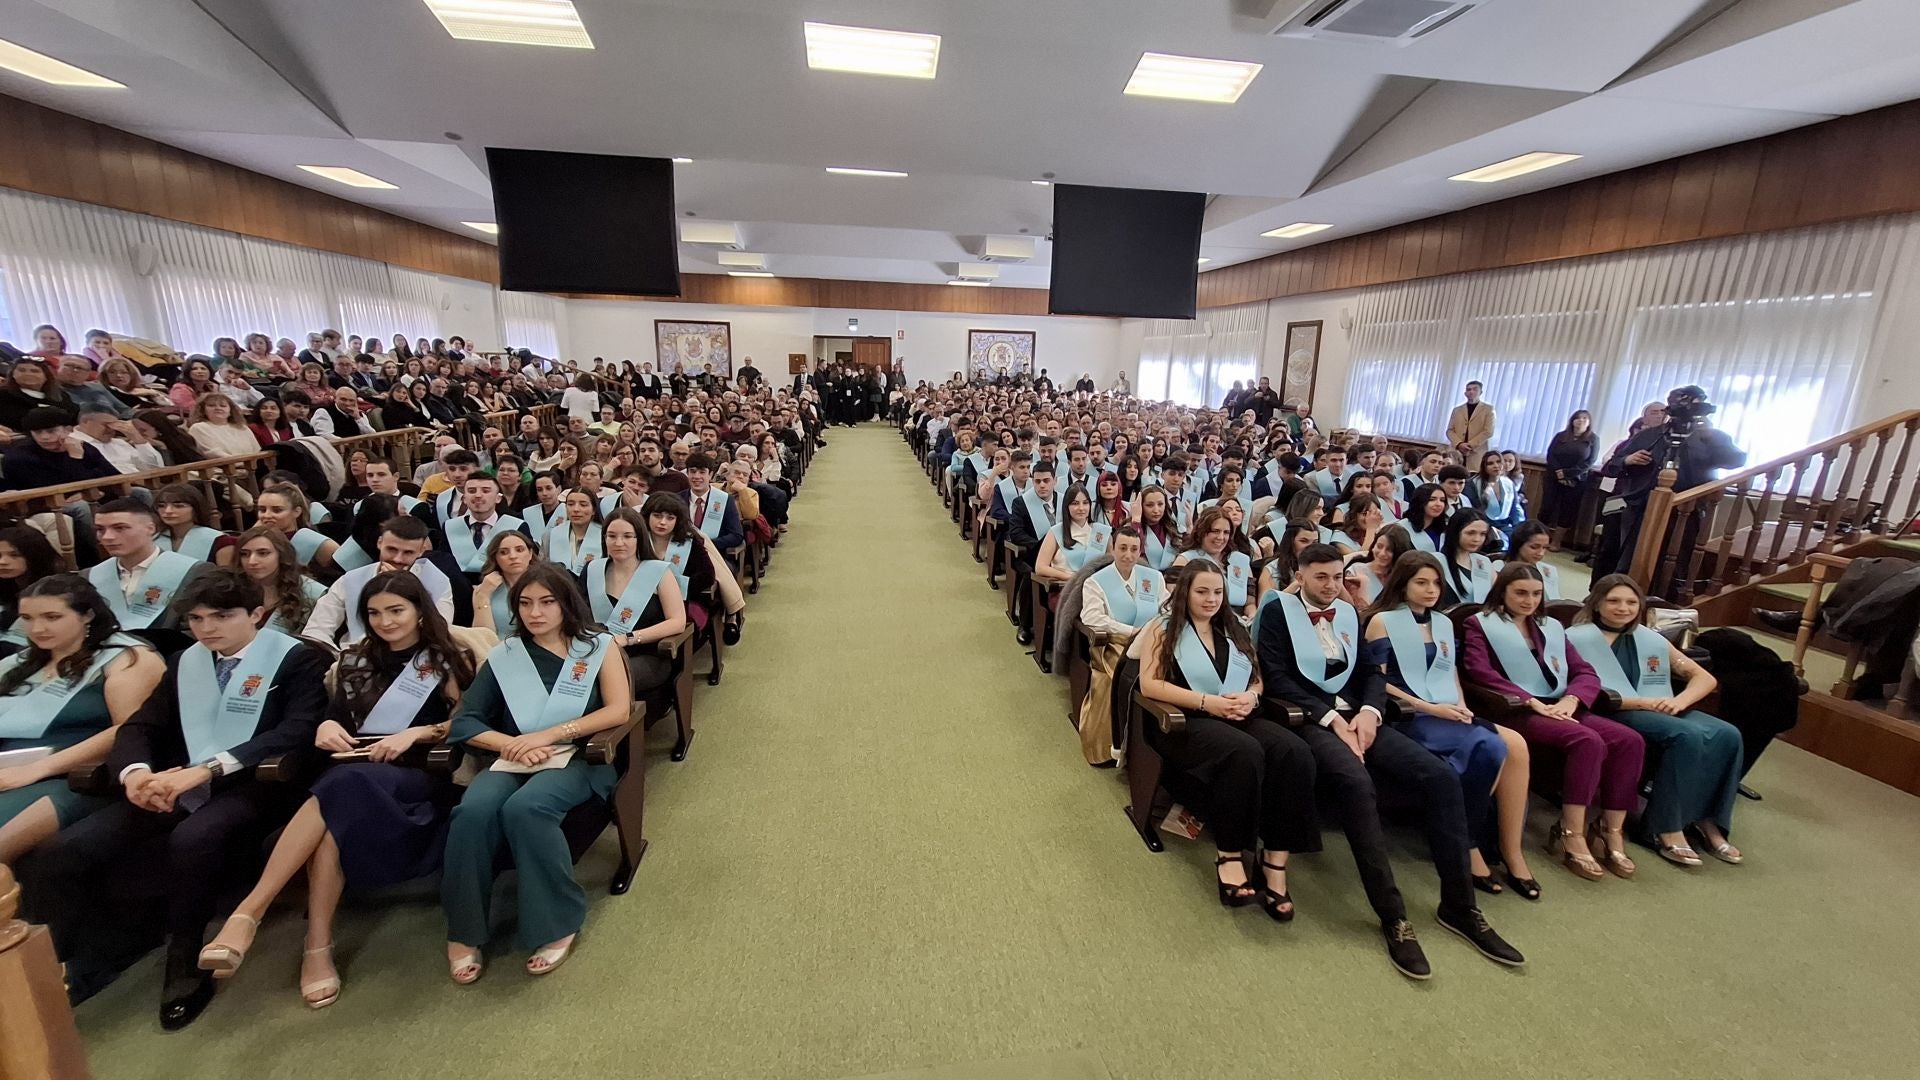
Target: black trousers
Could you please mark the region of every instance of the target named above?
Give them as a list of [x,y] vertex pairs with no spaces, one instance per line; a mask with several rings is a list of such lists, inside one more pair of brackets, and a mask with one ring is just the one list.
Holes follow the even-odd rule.
[[156,884],[164,899],[169,978],[191,973],[223,889],[258,872],[265,840],[290,819],[309,795],[304,785],[263,782],[243,775],[220,787],[206,804],[191,814],[178,810],[162,814],[142,809],[123,799],[69,826],[34,861],[35,909],[45,914],[59,955],[68,962],[69,978],[77,990],[99,988],[135,957],[105,944],[114,939],[113,924],[125,915],[100,899],[120,891],[109,886],[116,869],[135,861],[136,851],[152,842],[165,842]]
[[1219,851],[1269,850],[1310,853],[1321,849],[1314,795],[1315,769],[1312,753],[1298,735],[1278,723],[1256,716],[1238,723],[1196,713],[1188,714],[1186,733],[1168,737],[1149,725],[1145,735],[1169,766],[1166,787],[1198,812],[1213,832]]
[[1470,863],[1471,839],[1458,777],[1448,764],[1400,732],[1382,723],[1363,763],[1332,730],[1310,723],[1297,730],[1315,758],[1320,789],[1334,801],[1370,903],[1383,923],[1406,917],[1405,902],[1395,883],[1377,803],[1376,782],[1410,793],[1417,800],[1441,886],[1442,906],[1460,912],[1474,907]]

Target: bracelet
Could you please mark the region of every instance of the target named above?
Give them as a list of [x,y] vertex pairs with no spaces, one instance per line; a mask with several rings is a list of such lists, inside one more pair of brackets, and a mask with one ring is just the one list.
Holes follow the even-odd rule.
[[1207,713],[1207,709],[1206,705],[1208,696],[1204,692],[1201,696],[1200,706],[1200,710],[1203,714]]

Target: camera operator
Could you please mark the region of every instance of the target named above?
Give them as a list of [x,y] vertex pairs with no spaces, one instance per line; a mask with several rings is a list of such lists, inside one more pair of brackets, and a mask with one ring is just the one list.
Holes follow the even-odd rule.
[[[1701,387],[1689,384],[1669,392],[1664,424],[1644,428],[1616,448],[1606,467],[1606,474],[1621,477],[1616,494],[1625,501],[1619,528],[1618,564],[1609,569],[1622,573],[1630,567],[1648,500],[1663,469],[1672,466],[1678,473],[1672,490],[1680,493],[1712,480],[1720,470],[1739,467],[1747,461],[1747,453],[1734,445],[1728,435],[1712,427],[1706,418],[1716,410]],[[1686,574],[1704,516],[1712,505],[1710,501],[1683,513],[1683,519],[1675,565],[1677,576]],[[1655,581],[1650,592],[1674,597],[1673,581]],[[1607,571],[1596,565],[1596,576]]]

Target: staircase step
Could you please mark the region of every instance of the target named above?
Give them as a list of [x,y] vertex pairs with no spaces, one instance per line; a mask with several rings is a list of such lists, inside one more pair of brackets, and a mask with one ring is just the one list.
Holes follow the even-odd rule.
[[1813,590],[1813,583],[1764,583],[1758,586],[1757,592],[1761,596],[1773,599],[1791,601],[1796,608],[1803,606]]
[[1883,546],[1905,554],[1920,558],[1920,539],[1906,538],[1908,539],[1883,539],[1878,542]]

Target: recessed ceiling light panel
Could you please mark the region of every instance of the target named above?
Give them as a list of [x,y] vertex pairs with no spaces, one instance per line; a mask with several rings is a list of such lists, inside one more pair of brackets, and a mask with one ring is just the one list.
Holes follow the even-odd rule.
[[1551,152],[1532,152],[1450,177],[1454,181],[1485,183],[1496,183],[1579,160],[1583,155]]
[[1203,266],[1209,264],[1212,260],[1207,257],[1199,257],[1197,260],[1197,266]]
[[1143,54],[1124,91],[1128,95],[1155,97],[1214,103],[1232,103],[1237,101],[1263,67],[1256,63],[1193,57],[1148,52]]
[[770,272],[762,271],[733,270],[728,272],[728,276],[732,277],[751,278],[772,278],[776,275]]
[[300,170],[349,186],[371,189],[396,189],[396,185],[348,167],[338,166],[299,165]]
[[1260,235],[1271,238],[1286,239],[1298,238],[1316,233],[1332,228],[1331,224],[1319,223],[1299,222],[1264,232]]
[[906,178],[908,173],[901,171],[854,167],[829,166],[825,168],[828,173],[839,175],[890,178]]
[[489,235],[499,235],[499,226],[495,222],[464,221],[460,224]]
[[452,38],[474,41],[587,49],[595,48],[571,0],[424,0]]
[[671,160],[673,164],[680,165],[693,163],[693,159],[686,157],[673,157]]
[[126,88],[123,84],[0,38],[0,69],[8,70],[51,85],[79,88]]
[[982,280],[960,279],[953,279],[948,282],[949,285],[954,286],[988,287],[992,282]]
[[813,69],[932,80],[936,74],[940,48],[940,36],[934,35],[810,22],[803,23],[809,67]]
[[722,266],[744,269],[759,270],[766,270],[767,260],[766,254],[735,251],[721,251],[716,253],[716,261]]

